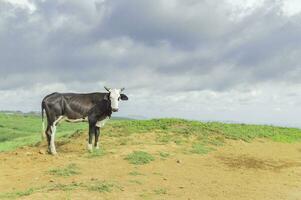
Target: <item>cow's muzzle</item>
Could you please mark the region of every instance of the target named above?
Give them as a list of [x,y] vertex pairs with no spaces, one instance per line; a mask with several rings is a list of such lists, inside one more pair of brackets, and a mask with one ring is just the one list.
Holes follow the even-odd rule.
[[113,113],[114,112],[118,112],[118,108],[112,108]]

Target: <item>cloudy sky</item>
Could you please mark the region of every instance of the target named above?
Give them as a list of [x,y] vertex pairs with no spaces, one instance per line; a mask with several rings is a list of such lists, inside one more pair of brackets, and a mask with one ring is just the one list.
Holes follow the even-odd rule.
[[130,101],[121,103],[119,116],[174,117],[202,120],[231,121],[296,126],[301,126],[301,1],[295,0],[129,0],[0,0],[0,110],[39,111],[42,97],[54,91],[65,92],[83,92],[104,91],[103,86],[116,87],[126,87],[125,93],[129,96]]

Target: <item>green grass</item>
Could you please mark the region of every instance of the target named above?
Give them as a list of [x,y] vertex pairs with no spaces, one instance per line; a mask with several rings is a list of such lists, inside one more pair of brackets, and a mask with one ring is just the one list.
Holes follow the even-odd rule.
[[80,174],[79,169],[74,163],[72,163],[68,165],[64,168],[57,168],[49,170],[49,174],[57,176],[67,177],[75,175]]
[[129,180],[129,182],[134,184],[141,185],[143,184],[141,181],[137,180]]
[[164,188],[161,188],[153,190],[156,195],[163,195],[167,194],[167,190]]
[[[225,139],[241,140],[249,142],[256,138],[265,138],[273,140],[273,141],[289,143],[301,141],[301,130],[296,128],[288,128],[263,125],[229,124],[214,122],[202,122],[179,119],[167,119],[137,120],[110,120],[102,130],[102,135],[119,138],[120,145],[128,145],[130,140],[126,137],[133,134],[142,134],[153,133],[157,134],[156,142],[164,144],[169,143],[174,143],[181,145],[189,142],[189,138],[195,137],[198,141],[208,145],[217,146],[223,145]],[[42,125],[40,116],[31,115],[9,114],[0,113],[0,152],[12,150],[21,146],[29,145],[33,145],[41,140]],[[75,132],[82,133],[86,133],[88,128],[87,123],[72,123],[62,122],[57,129],[57,138],[67,138]]]
[[129,163],[137,165],[141,165],[149,163],[154,160],[154,157],[150,154],[146,152],[142,151],[134,151],[134,152],[128,155],[125,159],[129,161]]
[[41,192],[42,193],[53,191],[72,191],[80,189],[83,190],[94,191],[102,193],[105,192],[111,192],[113,188],[116,188],[122,191],[123,191],[123,188],[117,184],[112,182],[104,181],[91,181],[93,182],[89,182],[83,183],[84,182],[65,184],[60,183],[44,185],[37,187],[32,187],[28,189],[21,191],[15,191],[3,193],[0,193],[0,199],[18,199],[25,196],[29,196],[35,193]]
[[206,154],[215,149],[213,149],[213,148],[205,146],[204,144],[200,143],[195,143],[197,144],[193,144],[191,152],[197,154]]
[[0,199],[15,199],[19,197],[21,197],[28,196],[32,194],[36,191],[38,190],[35,188],[29,188],[29,189],[22,191],[17,191],[13,192],[5,193],[0,194]]
[[[9,151],[17,148],[18,147],[28,145],[32,145],[36,143],[41,141],[42,126],[42,122],[40,117],[32,115],[11,114],[9,115],[0,112],[0,152],[5,151]],[[67,123],[63,123],[58,126],[57,132],[58,132],[57,136],[60,137],[67,136],[72,134],[76,131],[81,131],[87,129],[87,124],[81,123],[75,124]]]
[[243,140],[248,142],[256,138],[267,138],[281,142],[290,142],[301,141],[301,130],[297,128],[289,128],[266,125],[229,124],[217,122],[202,122],[179,119],[167,119],[137,120],[123,120],[113,121],[103,130],[104,134],[114,137],[115,136],[124,136],[134,134],[153,132],[159,133],[157,141],[165,143],[172,142],[176,142],[177,144],[175,137],[183,137],[198,136],[201,138],[213,139],[209,137],[215,136],[214,140],[218,139],[220,141],[215,144],[218,145],[222,145],[223,139]]
[[145,175],[141,173],[136,171],[133,171],[129,173],[129,175],[134,176],[143,176]]
[[98,181],[96,182],[91,185],[87,187],[89,191],[96,191],[101,193],[106,192],[111,192],[113,187],[114,187],[114,184],[106,182],[107,181]]
[[71,191],[83,187],[81,188],[86,188],[90,185],[88,185],[81,183],[62,184],[58,183],[59,184],[53,184],[45,185],[38,187],[32,187],[23,191],[15,191],[4,193],[0,193],[0,199],[19,199],[20,197],[29,196],[35,193],[40,192],[59,191]]
[[164,159],[170,156],[170,154],[166,152],[162,152],[160,151],[159,153],[160,157]]
[[90,152],[87,154],[87,158],[91,158],[104,157],[102,156],[106,155],[106,151],[103,149],[96,149],[92,152]]

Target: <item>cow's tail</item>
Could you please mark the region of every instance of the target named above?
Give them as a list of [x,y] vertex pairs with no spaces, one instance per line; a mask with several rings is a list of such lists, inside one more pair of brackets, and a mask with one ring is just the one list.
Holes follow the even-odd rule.
[[45,107],[44,106],[44,102],[42,102],[41,107],[41,111],[42,125],[41,140],[44,141],[45,135],[45,130],[44,115]]

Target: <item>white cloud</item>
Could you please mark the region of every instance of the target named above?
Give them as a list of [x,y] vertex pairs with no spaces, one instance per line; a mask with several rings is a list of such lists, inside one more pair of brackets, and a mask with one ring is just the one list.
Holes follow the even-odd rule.
[[28,0],[4,0],[2,1],[7,2],[17,7],[28,10],[31,14],[32,13],[36,10],[36,7],[34,3],[32,3]]
[[245,17],[249,15],[264,4],[265,0],[226,0],[227,3],[231,5],[231,19],[235,21],[238,21]]
[[291,16],[295,15],[300,14],[301,10],[301,1],[299,0],[284,0],[283,3],[283,10],[284,14],[289,15],[287,16]]

